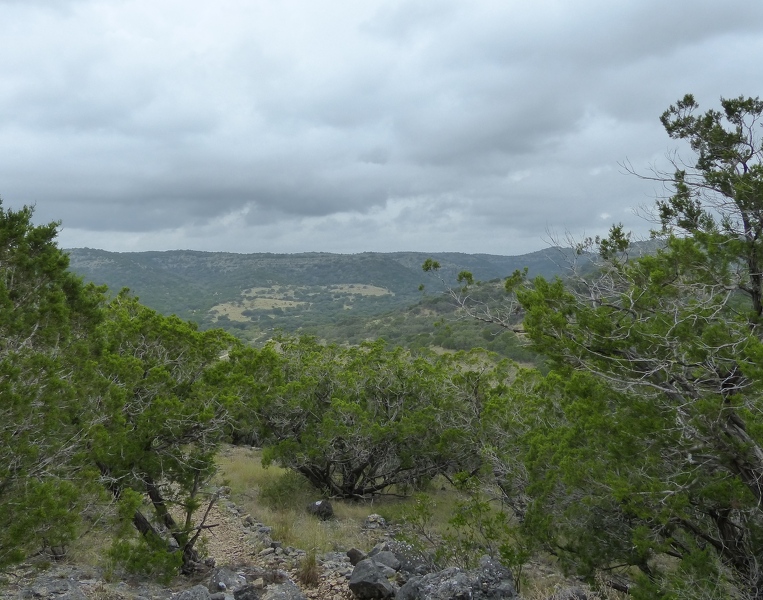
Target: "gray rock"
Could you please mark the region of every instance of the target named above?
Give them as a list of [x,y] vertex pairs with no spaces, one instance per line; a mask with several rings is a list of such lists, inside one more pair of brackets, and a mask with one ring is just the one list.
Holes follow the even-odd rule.
[[372,514],[367,516],[364,522],[363,527],[365,529],[387,529],[388,525],[385,519],[380,515],[376,514]]
[[352,565],[352,566],[356,566],[360,561],[368,557],[364,552],[356,548],[352,548],[347,552],[347,556],[348,556]]
[[288,580],[282,583],[269,586],[268,587],[261,596],[261,600],[306,600],[305,596],[301,593],[300,589],[290,580]]
[[320,500],[310,503],[307,507],[307,512],[315,516],[324,521],[332,519],[334,515],[333,507],[328,500]]
[[234,592],[234,600],[260,600],[262,595],[262,589],[257,587],[253,585],[245,585]]
[[510,571],[492,559],[486,557],[481,560],[480,565],[477,569],[466,571],[453,567],[442,571],[422,576],[411,577],[400,589],[395,600],[496,600],[518,598],[513,578]]
[[360,561],[355,567],[349,581],[349,588],[359,600],[381,599],[393,597],[396,592],[396,588],[388,579],[384,572],[385,569],[391,570],[394,575],[394,570],[377,563],[371,558]]
[[421,577],[412,577],[401,587],[395,600],[472,600],[473,584],[465,573],[455,567]]
[[387,540],[375,546],[369,553],[368,557],[375,557],[381,553],[386,552],[392,552],[400,563],[400,566],[395,568],[402,574],[404,579],[411,575],[424,575],[432,572],[436,569],[431,557],[407,543],[395,540]]
[[222,567],[215,570],[211,576],[208,585],[208,589],[211,593],[215,593],[226,590],[233,592],[247,584],[246,579],[241,575],[226,567]]
[[394,571],[398,571],[401,567],[401,562],[392,551],[385,550],[377,553],[372,556],[372,560],[378,564],[381,564],[388,567]]
[[[513,598],[517,596],[513,576],[509,569],[490,557],[485,556],[480,561],[480,567],[476,570],[477,582],[483,594],[481,597],[486,598]],[[475,599],[479,596],[475,595]]]
[[197,585],[187,590],[184,590],[173,596],[173,600],[212,600],[208,588],[202,585]]
[[22,596],[29,597],[62,600],[87,600],[86,596],[81,589],[79,584],[75,581],[67,579],[50,577],[39,577],[29,589]]

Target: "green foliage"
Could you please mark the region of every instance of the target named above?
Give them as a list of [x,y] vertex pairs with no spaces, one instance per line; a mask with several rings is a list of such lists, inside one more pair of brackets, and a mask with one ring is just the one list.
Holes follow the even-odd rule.
[[469,356],[413,356],[399,348],[389,349],[381,342],[348,348],[322,345],[309,338],[284,338],[260,351],[230,356],[234,372],[242,388],[241,393],[265,446],[263,461],[276,461],[297,471],[329,496],[360,497],[381,493],[393,485],[415,485],[437,473],[451,472],[478,465],[481,459],[473,450],[473,442],[479,427],[479,413],[484,394],[489,394],[503,383],[494,365],[484,354]]
[[[194,325],[174,317],[165,317],[140,304],[124,290],[110,304],[106,319],[98,331],[100,335],[99,362],[104,384],[98,405],[98,423],[94,426],[89,447],[90,458],[100,471],[101,479],[116,498],[121,498],[128,489],[144,495],[150,502],[157,521],[167,528],[178,544],[187,565],[197,560],[194,544],[197,538],[193,514],[201,505],[203,488],[215,471],[214,454],[224,435],[229,416],[228,408],[234,401],[220,383],[224,380],[226,365],[222,358],[227,351],[237,345],[234,339],[218,330],[199,332]],[[153,549],[157,535],[152,525],[137,511],[131,518]],[[184,521],[176,522],[170,510],[171,506],[181,509]]]
[[301,510],[314,500],[315,490],[308,480],[302,475],[293,471],[289,471],[278,477],[272,478],[261,486],[258,496],[259,502],[273,509],[288,509]]
[[114,526],[114,536],[112,544],[107,553],[111,570],[123,569],[131,573],[140,574],[167,583],[178,573],[183,561],[183,553],[179,551],[171,551],[166,540],[152,530],[144,535],[136,531],[132,524],[133,517],[143,507],[143,495],[127,487],[120,496],[117,503],[117,516]]
[[427,258],[422,265],[422,269],[426,272],[435,271],[440,270],[441,266],[439,262],[430,258]]
[[523,326],[534,349],[548,357],[551,374],[520,377],[507,400],[514,409],[493,407],[509,435],[494,437],[496,461],[512,494],[523,498],[523,528],[556,554],[564,567],[590,578],[600,577],[629,586],[634,597],[760,597],[763,592],[763,511],[763,427],[761,421],[761,328],[763,281],[759,239],[762,233],[763,177],[761,141],[756,123],[763,113],[763,103],[755,99],[722,100],[723,112],[711,111],[695,117],[696,104],[689,95],[662,115],[663,123],[671,137],[687,139],[698,157],[694,169],[680,169],[670,178],[676,193],[657,205],[664,245],[653,255],[629,258],[629,237],[618,225],[607,239],[598,240],[601,261],[597,272],[567,282],[538,278],[513,290],[525,313]]
[[32,222],[33,209],[5,210],[0,204],[0,399],[0,567],[21,559],[29,549],[64,545],[76,532],[80,502],[90,490],[91,473],[87,470],[81,454],[92,420],[87,411],[87,400],[92,372],[88,364],[89,338],[101,317],[102,291],[86,284],[67,271],[68,259],[55,245],[57,223],[35,226]]
[[458,504],[454,514],[449,521],[450,529],[444,537],[444,543],[437,551],[439,558],[467,569],[474,568],[478,565],[480,557],[487,555],[510,568],[515,578],[517,591],[521,591],[521,579],[524,566],[537,549],[533,540],[522,532],[504,506],[491,500],[485,492],[486,488],[478,479],[462,473],[456,480],[457,487],[466,495],[466,499]]
[[[200,332],[191,324],[153,312],[123,291],[108,306],[102,289],[85,284],[68,270],[68,257],[56,247],[57,224],[32,225],[32,210],[8,211],[0,209],[0,422],[0,567],[22,559],[31,549],[48,548],[58,554],[78,532],[79,515],[85,504],[98,502],[104,487],[124,504],[133,492],[149,500],[157,520],[170,531],[182,550],[165,561],[167,541],[157,536],[155,527],[138,508],[122,517],[142,533],[139,543],[122,536],[115,549],[124,559],[128,550],[141,560],[163,565],[190,564],[197,558],[194,546],[199,530],[192,517],[203,499],[203,488],[214,470],[214,451],[225,433],[229,407],[236,401],[224,387],[224,354],[238,343],[220,330]],[[169,507],[180,508],[185,520],[176,524]]]

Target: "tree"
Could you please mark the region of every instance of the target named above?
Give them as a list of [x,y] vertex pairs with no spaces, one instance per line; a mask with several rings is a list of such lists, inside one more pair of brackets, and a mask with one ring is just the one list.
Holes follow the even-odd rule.
[[[332,497],[353,498],[365,497],[385,492],[393,485],[404,486],[415,485],[439,473],[450,473],[479,466],[481,458],[473,450],[482,391],[489,384],[477,381],[479,372],[489,370],[483,361],[467,373],[467,362],[448,357],[415,357],[400,348],[388,349],[383,342],[366,343],[358,347],[323,346],[311,338],[283,339],[242,361],[239,368],[241,373],[255,373],[259,383],[252,387],[244,401],[258,419],[267,461],[275,461],[302,474],[316,487]],[[263,380],[261,376],[265,363],[272,369],[270,379]]]
[[57,222],[39,226],[32,223],[33,208],[25,207],[17,211],[0,206],[0,566],[22,559],[31,548],[62,546],[76,534],[79,501],[94,481],[80,456],[92,424],[85,406],[91,373],[88,366],[89,338],[100,321],[104,299],[102,290],[85,284],[68,271],[68,257],[56,246]]
[[[650,256],[629,257],[629,237],[617,225],[606,240],[590,240],[581,250],[597,245],[601,261],[597,272],[566,281],[526,280],[518,273],[507,285],[524,316],[521,330],[533,349],[549,358],[550,375],[525,379],[503,412],[506,430],[516,432],[499,439],[504,455],[518,451],[522,464],[507,460],[506,478],[515,473],[529,499],[524,526],[539,535],[567,566],[592,577],[596,572],[638,597],[724,597],[763,598],[763,371],[761,315],[763,311],[763,172],[760,122],[763,102],[748,97],[721,101],[722,110],[696,115],[697,105],[689,95],[663,113],[662,121],[670,137],[686,140],[697,156],[692,166],[654,177],[672,185],[675,193],[655,205],[662,248]],[[493,312],[491,319],[510,325],[505,315]]]
[[[198,331],[195,326],[176,317],[165,317],[142,305],[125,290],[110,303],[105,319],[98,332],[100,345],[97,360],[103,386],[93,400],[97,421],[90,437],[90,458],[97,467],[103,482],[116,499],[132,504],[131,520],[149,546],[170,548],[153,522],[165,528],[181,550],[178,554],[185,572],[193,571],[199,558],[194,546],[205,523],[194,521],[194,514],[201,505],[205,487],[215,470],[214,455],[225,434],[232,402],[225,385],[226,354],[239,343],[221,330]],[[136,500],[147,499],[155,518],[154,522],[145,517]]]

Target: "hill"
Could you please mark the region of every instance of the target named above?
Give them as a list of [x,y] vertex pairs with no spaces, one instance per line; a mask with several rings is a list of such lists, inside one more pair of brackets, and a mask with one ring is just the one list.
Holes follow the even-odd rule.
[[[127,286],[146,305],[164,314],[174,314],[197,323],[203,328],[218,326],[234,332],[244,339],[255,341],[269,338],[275,330],[308,332],[325,337],[330,330],[349,324],[359,337],[373,337],[374,322],[389,330],[390,314],[406,315],[406,309],[423,301],[419,285],[429,279],[420,268],[425,259],[432,258],[442,265],[441,273],[447,283],[454,283],[457,272],[469,269],[479,281],[500,280],[518,269],[528,267],[530,275],[551,276],[562,273],[571,251],[554,248],[519,256],[504,256],[481,254],[412,252],[344,254],[318,253],[286,254],[242,254],[183,251],[121,253],[83,248],[68,250],[71,270],[88,281],[107,285],[113,294]],[[413,311],[417,315],[430,315],[426,323],[431,327],[431,309]],[[432,304],[431,297],[423,302]]]

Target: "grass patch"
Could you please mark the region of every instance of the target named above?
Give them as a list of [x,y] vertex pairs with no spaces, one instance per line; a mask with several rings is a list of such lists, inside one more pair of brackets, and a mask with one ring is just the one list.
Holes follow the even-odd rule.
[[[272,465],[267,468],[262,467],[260,451],[249,448],[233,447],[223,450],[218,459],[220,470],[219,481],[230,487],[233,500],[247,512],[272,528],[272,537],[287,546],[292,546],[310,552],[345,551],[352,547],[368,550],[382,538],[384,532],[363,530],[363,523],[368,515],[376,513],[382,515],[397,530],[408,526],[409,516],[416,508],[416,498],[383,497],[364,502],[360,501],[330,500],[336,517],[328,521],[320,521],[307,512],[307,505],[322,498],[320,492],[314,489],[304,477],[287,469]],[[438,479],[431,484],[436,510],[432,520],[426,524],[438,532],[445,526],[459,496],[457,492]]]
[[[345,552],[353,547],[367,551],[384,538],[384,532],[362,529],[367,516],[374,513],[381,515],[394,530],[396,538],[409,543],[419,550],[432,555],[445,543],[453,543],[454,529],[450,522],[467,498],[443,477],[435,477],[424,491],[404,497],[382,497],[367,502],[331,500],[336,518],[322,522],[307,512],[307,504],[323,498],[301,475],[274,465],[262,468],[261,452],[252,448],[229,447],[219,455],[220,481],[231,488],[232,500],[241,508],[272,529],[271,537],[285,545],[303,550],[307,553],[298,567],[298,579],[308,586],[314,577],[314,561],[322,554],[331,551]],[[550,559],[535,557],[521,569],[521,585],[523,596],[529,599],[544,598],[574,583],[565,578]],[[619,600],[620,596],[611,590],[595,594],[588,590],[589,597],[598,600]]]

